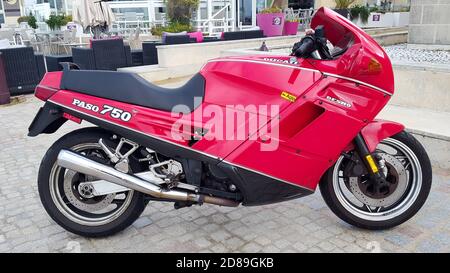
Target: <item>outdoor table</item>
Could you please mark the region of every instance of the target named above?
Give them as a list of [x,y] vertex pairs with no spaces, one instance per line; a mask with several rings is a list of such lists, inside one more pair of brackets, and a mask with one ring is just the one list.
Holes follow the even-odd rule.
[[59,63],[62,62],[72,62],[72,55],[65,54],[63,55],[49,55],[45,56],[46,61],[47,65],[47,70],[48,72],[55,71],[60,71],[61,69]]
[[132,65],[135,66],[143,65],[143,53],[142,49],[138,49],[136,50],[131,50],[131,53]]

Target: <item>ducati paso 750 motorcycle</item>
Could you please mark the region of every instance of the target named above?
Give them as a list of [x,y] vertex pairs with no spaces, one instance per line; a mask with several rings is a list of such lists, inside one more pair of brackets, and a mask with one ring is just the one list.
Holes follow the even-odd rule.
[[[176,209],[205,204],[224,206],[254,206],[289,200],[312,194],[318,186],[329,208],[341,219],[353,225],[368,229],[385,229],[401,224],[418,212],[428,196],[432,181],[430,161],[422,145],[398,123],[375,119],[394,93],[394,81],[392,65],[384,50],[368,35],[349,21],[327,8],[320,8],[310,24],[314,30],[294,45],[290,56],[271,55],[238,56],[210,60],[184,86],[168,89],[154,85],[131,73],[77,70],[74,64],[63,64],[63,71],[48,72],[35,90],[35,96],[45,102],[29,128],[29,136],[54,133],[68,120],[79,123],[84,120],[96,126],[69,132],[53,144],[43,158],[38,175],[38,187],[41,200],[48,213],[59,225],[74,233],[90,237],[106,236],[124,229],[136,220],[149,202],[173,202]],[[225,121],[216,118],[211,127],[211,120],[219,116],[217,111],[228,112],[231,108],[238,117]],[[226,128],[226,137],[214,137],[222,126]],[[204,114],[212,108],[216,110],[215,115]]]

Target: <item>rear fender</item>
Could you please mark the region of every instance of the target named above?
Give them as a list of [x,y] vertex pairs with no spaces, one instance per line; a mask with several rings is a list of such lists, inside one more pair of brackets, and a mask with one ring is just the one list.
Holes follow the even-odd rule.
[[361,131],[361,133],[367,145],[370,152],[374,152],[377,146],[381,141],[398,133],[399,133],[405,129],[405,126],[399,123],[383,120],[374,120],[365,126]]
[[40,108],[37,114],[29,127],[29,131],[28,136],[32,137],[43,133],[50,134],[55,132],[68,120],[63,117],[63,111],[56,106],[51,104],[47,102],[44,106]]

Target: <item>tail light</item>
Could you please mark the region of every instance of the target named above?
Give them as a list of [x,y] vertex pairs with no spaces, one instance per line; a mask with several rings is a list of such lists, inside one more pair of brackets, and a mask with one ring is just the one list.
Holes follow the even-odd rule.
[[40,99],[44,101],[48,100],[51,96],[55,94],[60,88],[61,81],[63,72],[59,71],[55,72],[47,72],[35,90],[35,96]]
[[58,91],[58,89],[52,88],[47,86],[39,85],[38,85],[35,90],[35,96],[40,99],[44,101],[48,100],[48,99]]

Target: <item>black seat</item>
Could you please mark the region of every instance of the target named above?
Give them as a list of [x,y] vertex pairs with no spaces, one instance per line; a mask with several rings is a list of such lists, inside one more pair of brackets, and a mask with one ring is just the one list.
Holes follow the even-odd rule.
[[177,88],[163,88],[150,83],[136,74],[123,72],[103,71],[75,70],[64,70],[60,88],[98,97],[132,104],[166,111],[172,111],[175,106],[182,105],[183,107],[175,109],[178,112],[187,113],[191,112],[200,105],[204,98],[205,81],[204,77],[198,73],[182,86]]

